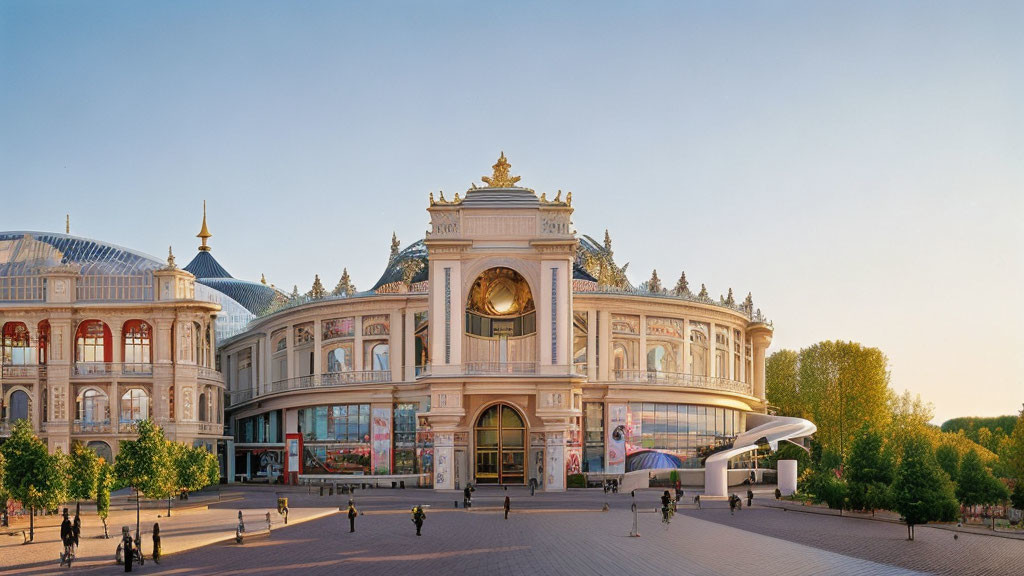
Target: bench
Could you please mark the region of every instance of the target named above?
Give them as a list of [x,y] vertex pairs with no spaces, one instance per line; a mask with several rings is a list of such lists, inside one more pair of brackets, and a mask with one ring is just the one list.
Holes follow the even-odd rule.
[[268,536],[271,531],[271,516],[270,512],[263,514],[253,514],[248,516],[248,525],[242,511],[238,511],[238,524],[236,528],[235,540],[237,544],[242,544],[245,538],[249,537]]

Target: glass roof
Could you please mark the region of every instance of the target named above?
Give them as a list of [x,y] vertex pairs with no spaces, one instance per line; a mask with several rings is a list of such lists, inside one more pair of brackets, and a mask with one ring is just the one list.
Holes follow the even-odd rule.
[[0,232],[0,276],[36,276],[41,269],[61,265],[73,264],[81,266],[81,275],[145,276],[165,264],[152,256],[104,242],[57,233],[18,231],[14,232]]

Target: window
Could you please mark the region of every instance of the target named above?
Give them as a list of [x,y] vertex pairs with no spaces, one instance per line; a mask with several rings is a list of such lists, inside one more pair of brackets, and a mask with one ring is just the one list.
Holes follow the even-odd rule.
[[352,344],[348,344],[338,345],[328,350],[326,355],[327,373],[342,372],[348,372],[353,370],[352,357]]
[[145,390],[134,388],[126,391],[121,398],[120,422],[128,422],[142,420],[149,418],[149,398]]
[[147,322],[138,320],[132,320],[125,323],[123,329],[123,357],[122,361],[126,364],[149,364],[152,362],[151,331],[151,327]]
[[76,333],[76,362],[111,362],[112,352],[110,345],[111,334],[106,324],[98,320],[87,320],[80,324]]
[[93,423],[102,423],[109,420],[109,415],[106,395],[95,389],[90,388],[83,391],[79,396],[77,400],[77,419],[82,423],[90,424]]
[[372,370],[379,371],[384,371],[389,370],[389,344],[377,344],[371,348]]
[[199,395],[198,404],[198,419],[202,422],[206,422],[208,416],[207,401],[208,397],[205,392]]
[[583,404],[584,437],[583,471],[591,473],[604,473],[604,453],[605,449],[604,438],[604,404],[597,402]]
[[7,365],[25,365],[33,363],[33,349],[31,345],[29,333],[26,324],[19,322],[9,322],[3,325],[2,334],[2,364]]

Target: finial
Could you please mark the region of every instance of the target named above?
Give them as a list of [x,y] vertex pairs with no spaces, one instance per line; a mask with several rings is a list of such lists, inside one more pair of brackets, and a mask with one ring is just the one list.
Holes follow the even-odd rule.
[[261,284],[266,285],[267,285],[267,281],[264,274],[261,273]]
[[206,222],[206,202],[204,199],[203,208],[203,218],[201,230],[197,236],[197,237],[201,238],[202,244],[199,248],[200,251],[210,251],[211,248],[207,245],[207,239],[213,236],[209,231]]
[[461,202],[458,191],[457,193],[456,191],[453,202],[457,204]]
[[542,193],[540,200],[541,203],[547,203],[548,201],[546,197],[546,193]]
[[571,207],[572,203],[572,193],[573,192],[569,191],[566,196],[566,204]]
[[176,269],[177,267],[175,262],[175,258],[173,254],[172,246],[169,246],[167,262],[167,269],[172,270]]
[[502,151],[500,156],[496,164],[492,166],[493,172],[492,177],[482,177],[482,181],[488,184],[488,187],[497,188],[504,188],[515,187],[516,183],[520,180],[519,176],[509,176],[510,164]]
[[557,202],[561,202],[561,197],[562,191],[559,189],[557,192],[555,199],[554,197],[554,202],[559,203]]
[[440,196],[439,197],[439,203],[444,204],[446,203],[446,201],[443,194],[443,190],[439,192]]
[[430,205],[434,205],[435,203],[434,196],[432,192],[430,192],[429,195],[429,201]]
[[70,219],[69,214],[66,214],[66,227],[65,233],[68,234],[70,233]]

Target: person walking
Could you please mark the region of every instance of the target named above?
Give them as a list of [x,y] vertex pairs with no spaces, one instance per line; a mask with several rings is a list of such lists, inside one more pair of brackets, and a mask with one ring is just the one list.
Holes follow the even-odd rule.
[[748,508],[752,506],[752,502],[754,495],[753,491],[749,488],[747,491],[747,504]]
[[152,537],[153,546],[152,553],[152,558],[158,565],[162,554],[161,547],[160,527],[158,523],[154,523]]
[[421,537],[421,529],[425,518],[425,514],[421,504],[413,508],[413,515],[412,520],[416,527],[416,535]]
[[729,498],[730,515],[734,515],[735,510],[737,505],[737,500],[740,500],[735,494],[731,494]]
[[469,482],[464,489],[464,508],[471,508],[471,499],[472,485]]
[[347,514],[350,524],[350,533],[355,533],[355,520],[358,515],[358,512],[355,507],[353,500],[350,499],[348,502],[348,509]]
[[503,509],[504,511],[504,519],[507,520],[510,509],[510,499],[508,495],[506,495],[504,499]]
[[669,491],[666,489],[661,497],[661,502],[662,506],[661,510],[663,515],[663,522],[668,523],[670,520],[670,507],[671,497]]
[[77,555],[77,550],[79,546],[79,542],[81,530],[81,521],[79,513],[78,508],[76,508],[76,514],[73,521],[72,525],[73,549],[73,557]]
[[700,494],[696,494],[693,500],[696,505],[698,509],[701,509],[701,501]]
[[74,542],[73,527],[69,517],[69,513],[67,507],[63,511],[63,520],[60,527],[60,536],[63,547],[63,552],[61,555],[61,566],[68,565],[69,567],[74,556],[73,549]]

